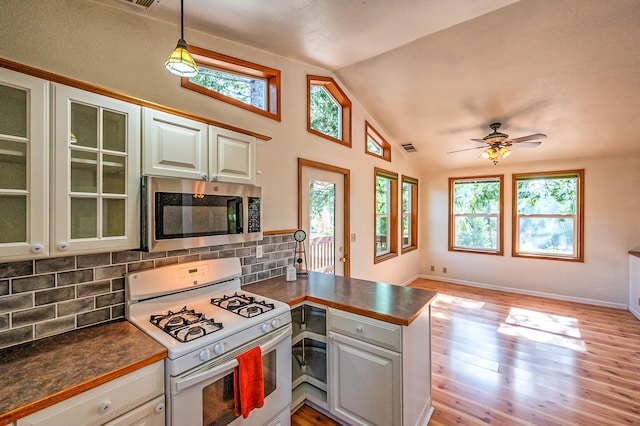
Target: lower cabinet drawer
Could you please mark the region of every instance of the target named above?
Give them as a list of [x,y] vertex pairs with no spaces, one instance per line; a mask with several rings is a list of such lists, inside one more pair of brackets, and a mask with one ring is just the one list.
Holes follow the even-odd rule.
[[69,426],[94,425],[101,425],[123,414],[164,393],[164,375],[163,360],[101,385],[40,411],[18,420],[16,426],[39,426],[62,425]]
[[399,352],[402,350],[402,331],[401,326],[343,311],[332,308],[329,308],[329,330],[340,333]]
[[156,398],[136,408],[105,424],[104,426],[165,426],[165,418],[164,395]]

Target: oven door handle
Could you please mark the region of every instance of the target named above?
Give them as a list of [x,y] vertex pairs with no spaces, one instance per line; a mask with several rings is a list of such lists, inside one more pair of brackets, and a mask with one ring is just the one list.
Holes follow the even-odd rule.
[[219,358],[196,369],[173,380],[173,390],[175,394],[197,383],[220,374],[228,371],[238,366],[237,356],[259,345],[263,354],[267,353],[284,340],[283,339],[292,334],[292,327],[289,323],[288,325],[267,335],[263,336],[256,341],[238,348]]

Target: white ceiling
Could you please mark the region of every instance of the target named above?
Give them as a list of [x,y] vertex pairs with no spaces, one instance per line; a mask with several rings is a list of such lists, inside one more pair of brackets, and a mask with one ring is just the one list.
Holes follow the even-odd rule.
[[[413,154],[425,169],[471,167],[488,163],[474,150],[451,154],[445,152],[477,146],[470,138],[481,138],[490,132],[488,125],[496,120],[503,123],[502,131],[515,138],[537,132],[549,135],[542,145],[534,149],[519,149],[503,162],[640,154],[640,2],[635,0],[195,0],[185,0],[185,26],[332,70],[374,118],[388,138],[396,144],[412,142],[418,151]],[[180,2],[176,0],[160,0],[144,14],[171,22],[178,22]]]

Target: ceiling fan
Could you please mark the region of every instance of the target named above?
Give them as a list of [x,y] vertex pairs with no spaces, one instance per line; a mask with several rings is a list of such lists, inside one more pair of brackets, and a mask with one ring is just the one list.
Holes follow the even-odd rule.
[[508,135],[497,131],[501,127],[501,123],[497,122],[488,126],[494,131],[481,139],[470,139],[473,141],[483,143],[482,146],[447,152],[447,154],[478,149],[485,149],[482,153],[482,157],[488,159],[496,165],[499,157],[506,158],[511,154],[510,147],[534,148],[542,144],[541,139],[545,139],[546,135],[541,133],[531,134],[531,135],[510,139]]

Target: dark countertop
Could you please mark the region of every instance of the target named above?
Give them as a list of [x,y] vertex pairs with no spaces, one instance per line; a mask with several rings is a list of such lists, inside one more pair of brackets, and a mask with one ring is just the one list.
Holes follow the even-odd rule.
[[310,272],[308,277],[298,277],[296,281],[287,282],[285,276],[281,276],[251,284],[241,287],[247,291],[285,302],[292,306],[305,301],[310,301],[327,306],[377,319],[391,323],[407,326],[437,297],[437,292],[413,288],[313,272]]
[[0,425],[4,425],[90,389],[163,359],[167,357],[167,349],[128,322],[123,320],[81,329],[0,350]]
[[629,251],[629,254],[634,256],[636,257],[640,257],[640,251]]

